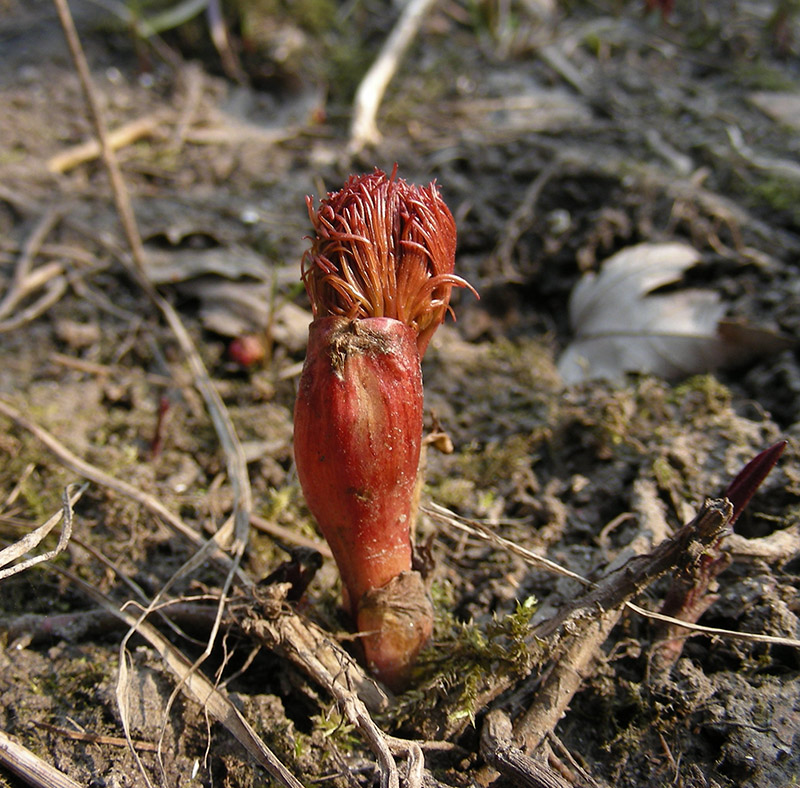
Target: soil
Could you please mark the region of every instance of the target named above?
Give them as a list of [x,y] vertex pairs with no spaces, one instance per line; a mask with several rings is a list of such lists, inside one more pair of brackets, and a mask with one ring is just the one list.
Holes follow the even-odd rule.
[[[417,541],[429,554],[437,628],[412,687],[376,718],[386,732],[425,740],[425,785],[519,784],[484,767],[478,737],[489,707],[518,718],[533,704],[549,667],[542,645],[526,635],[578,596],[582,586],[435,517],[436,503],[587,578],[599,579],[648,528],[667,536],[692,519],[706,498],[719,498],[746,461],[783,438],[787,449],[725,541],[699,624],[796,640],[800,610],[800,366],[795,341],[800,333],[800,57],[800,19],[796,3],[730,0],[689,3],[666,13],[634,3],[441,2],[429,12],[380,107],[380,142],[349,153],[348,128],[355,89],[399,15],[398,4],[309,2],[226,5],[234,66],[210,42],[211,16],[195,16],[146,41],[99,3],[71,3],[107,125],[113,130],[144,119],[144,130],[116,151],[149,263],[146,276],[177,309],[229,411],[245,452],[259,527],[252,527],[242,567],[257,582],[287,559],[279,543],[322,546],[293,472],[290,421],[310,312],[298,275],[309,228],[305,197],[337,189],[351,173],[383,168],[420,185],[436,180],[459,225],[457,270],[482,296],[461,291],[424,360],[426,426],[448,434],[453,452],[429,451]],[[0,398],[94,467],[148,494],[206,539],[230,517],[234,495],[224,451],[177,338],[130,269],[130,256],[105,168],[97,156],[57,164],[93,135],[90,118],[54,7],[43,0],[0,0],[0,294],[31,284],[14,305],[0,299]],[[84,786],[252,786],[272,780],[199,704],[175,691],[176,679],[156,650],[86,596],[81,580],[116,605],[153,598],[197,548],[147,506],[95,480],[76,505],[70,546],[53,560],[0,580],[0,729]],[[683,632],[676,658],[660,671],[660,625],[627,610],[593,659],[548,744],[550,767],[574,785],[789,786],[800,781],[800,649],[790,645]],[[572,337],[567,305],[575,282],[622,248],[675,241],[691,244],[702,258],[679,286],[715,291],[749,337],[725,367],[665,379],[649,373],[563,384],[556,362]],[[302,784],[378,785],[380,769],[365,741],[323,689],[277,654],[261,650],[227,621],[202,672],[223,684],[249,723]],[[60,511],[64,487],[83,480],[79,469],[51,450],[23,423],[0,414],[0,538],[7,545]],[[207,560],[168,590],[183,603],[167,636],[191,661],[201,656],[209,633],[208,604],[220,590],[225,571]],[[335,567],[326,559],[299,607],[349,648]],[[117,692],[121,644],[126,646],[128,725],[137,755],[125,743]],[[671,587],[668,574],[633,600],[657,611]],[[232,341],[250,336],[263,360],[244,367]],[[0,765],[0,786],[24,784]]]

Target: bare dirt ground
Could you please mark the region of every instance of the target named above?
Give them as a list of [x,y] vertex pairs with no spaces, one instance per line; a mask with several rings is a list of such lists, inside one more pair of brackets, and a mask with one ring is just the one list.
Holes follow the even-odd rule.
[[[253,525],[215,647],[200,668],[301,784],[377,785],[391,772],[375,738],[394,750],[402,785],[534,785],[486,766],[504,748],[479,745],[489,710],[502,710],[516,725],[509,746],[529,749],[560,663],[580,666],[576,695],[535,754],[564,785],[790,786],[800,780],[800,650],[787,642],[800,636],[800,369],[795,341],[800,333],[800,27],[796,3],[722,0],[679,5],[666,20],[636,4],[439,2],[428,13],[380,108],[380,142],[349,154],[348,129],[355,89],[400,14],[396,7],[376,2],[231,4],[225,11],[244,83],[209,42],[209,16],[165,28],[160,39],[143,40],[100,4],[72,4],[107,125],[134,130],[116,152],[144,245],[147,278],[178,312],[230,414],[252,486]],[[124,638],[129,625],[109,611],[131,600],[143,606],[229,517],[241,491],[182,344],[134,274],[105,167],[95,154],[79,155],[93,128],[54,7],[43,1],[0,0],[0,540],[8,545],[58,512],[66,485],[91,480],[75,508],[70,547],[51,562],[0,580],[0,730],[84,786],[252,786],[276,783],[214,712],[178,691],[169,643],[192,662],[203,654],[226,573],[225,559],[207,556],[164,593],[176,604],[171,621],[149,617],[159,636]],[[408,769],[418,751],[355,725],[351,709],[252,624],[275,607],[269,588],[248,589],[287,558],[276,542],[324,548],[304,505],[292,466],[291,413],[310,313],[298,276],[309,227],[304,198],[338,188],[348,175],[395,164],[406,181],[437,181],[459,225],[458,272],[476,286],[482,300],[461,292],[424,362],[427,425],[448,433],[453,453],[430,451],[417,541],[428,550],[438,627],[411,690],[396,698],[367,704],[380,731],[421,742],[423,770]],[[702,261],[687,274],[688,284],[719,293],[730,317],[753,328],[732,366],[666,379],[648,374],[564,385],[555,363],[571,338],[566,304],[579,277],[625,246],[678,240],[693,245]],[[700,625],[788,639],[786,643],[671,630],[628,609],[611,618],[599,604],[556,627],[583,587],[480,535],[479,527],[596,582],[614,565],[674,534],[758,452],[783,438],[787,449],[715,556]],[[326,560],[296,610],[350,649],[334,566]],[[681,572],[670,568],[631,599],[647,610],[660,610]],[[266,357],[246,370],[229,355],[231,341],[254,334]],[[438,505],[479,524],[466,533]],[[0,765],[0,785],[23,785],[7,766]],[[137,755],[124,741],[125,718]]]

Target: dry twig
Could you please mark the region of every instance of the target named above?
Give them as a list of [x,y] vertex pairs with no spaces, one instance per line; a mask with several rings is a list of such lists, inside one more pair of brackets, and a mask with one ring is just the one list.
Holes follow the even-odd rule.
[[[112,149],[116,151],[132,144],[142,138],[151,135],[159,129],[163,123],[164,119],[163,113],[156,113],[130,122],[110,132],[108,136],[108,142]],[[50,172],[60,174],[99,157],[103,151],[98,140],[92,139],[70,148],[50,158],[45,165]]]
[[392,753],[407,755],[410,766],[409,787],[420,786],[424,764],[421,749],[417,743],[386,736],[375,723],[370,714],[368,707],[379,710],[387,706],[389,698],[346,652],[330,640],[326,633],[310,622],[303,619],[286,606],[283,600],[287,589],[286,583],[269,586],[257,599],[257,607],[249,601],[239,612],[234,608],[233,612],[244,632],[294,663],[332,695],[348,718],[360,731],[377,757],[384,788],[399,788],[399,775]]
[[34,788],[82,788],[79,784],[37,756],[29,750],[16,742],[0,730],[0,763],[13,772]]
[[[103,744],[120,747],[127,747],[128,743],[124,738],[102,735],[84,731],[69,730],[39,721],[33,723],[37,727],[51,732],[57,735],[71,740]],[[151,742],[145,741],[136,741],[134,743],[137,749],[145,751],[154,751],[155,747]]]
[[606,576],[597,586],[574,602],[562,607],[557,616],[535,628],[532,634],[540,638],[558,638],[552,653],[553,663],[538,689],[532,704],[515,724],[515,734],[524,742],[527,753],[535,751],[549,732],[553,730],[586,676],[602,645],[619,619],[627,603],[660,576],[676,567],[684,566],[699,558],[707,547],[719,539],[733,514],[733,505],[725,500],[708,501],[695,519],[684,527],[673,537],[662,542],[648,555],[637,556]]
[[484,720],[481,736],[480,749],[481,755],[488,764],[522,788],[569,788],[569,784],[544,764],[532,758],[513,745],[512,740],[513,731],[510,719],[503,711],[496,709],[489,712]]
[[435,0],[409,0],[403,9],[399,19],[385,43],[384,47],[360,84],[355,98],[350,136],[350,149],[356,152],[368,145],[375,144],[380,140],[376,119],[382,98],[387,87],[419,29],[425,16],[434,4]]
[[383,711],[389,706],[390,698],[378,684],[368,676],[357,662],[319,627],[296,613],[284,600],[290,584],[274,584],[262,589],[256,587],[242,605],[231,605],[230,613],[243,631],[260,643],[292,662],[333,694],[331,683],[336,685],[336,691],[353,692],[373,712]]
[[52,516],[40,527],[20,539],[15,543],[0,551],[0,567],[3,567],[38,546],[56,525],[63,520],[63,524],[58,542],[55,548],[42,554],[30,558],[6,569],[0,569],[0,580],[23,571],[35,565],[49,560],[57,555],[65,549],[71,536],[72,526],[72,507],[78,501],[88,485],[84,484],[75,492],[71,494],[71,489],[77,485],[69,485],[64,490],[62,511]]
[[493,262],[497,269],[497,274],[508,282],[521,282],[523,277],[514,267],[512,260],[513,251],[525,231],[529,228],[533,221],[537,204],[545,187],[557,172],[559,163],[555,161],[544,167],[527,189],[522,200],[512,213],[500,234],[500,240],[492,256]]
[[[466,531],[521,556],[529,563],[579,581],[590,588],[582,596],[563,606],[532,630],[530,638],[549,642],[550,667],[541,680],[533,703],[517,722],[514,735],[524,741],[526,752],[533,752],[554,728],[587,674],[602,645],[626,608],[642,616],[688,630],[727,637],[800,648],[800,641],[754,633],[744,633],[707,627],[647,611],[630,601],[662,574],[687,565],[702,556],[705,549],[720,538],[733,512],[733,505],[727,500],[708,501],[697,517],[672,537],[664,540],[648,554],[651,545],[644,539],[636,548],[633,558],[615,568],[599,583],[595,584],[509,542],[481,524],[464,520],[440,506],[426,507],[422,510],[439,521]],[[506,681],[497,681],[481,695],[480,701],[485,706],[508,686]]]

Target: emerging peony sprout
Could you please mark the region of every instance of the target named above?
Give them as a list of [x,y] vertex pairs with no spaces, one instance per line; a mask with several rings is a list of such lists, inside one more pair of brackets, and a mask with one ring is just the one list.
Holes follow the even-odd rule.
[[360,632],[368,667],[392,688],[402,688],[417,655],[432,633],[433,612],[421,575],[412,568],[412,535],[416,514],[416,487],[422,437],[423,396],[420,360],[434,332],[447,314],[452,286],[470,286],[453,272],[456,240],[455,223],[434,184],[422,189],[396,178],[396,169],[389,178],[381,171],[349,178],[342,190],[328,195],[315,213],[311,197],[307,201],[316,236],[303,261],[303,277],[314,315],[294,415],[294,448],[299,479],[309,507],[332,550],[342,577],[346,606]]
[[316,235],[304,259],[303,277],[315,317],[335,315],[351,318],[387,317],[397,320],[415,329],[420,357],[424,354],[431,337],[449,309],[452,286],[470,287],[466,281],[454,274],[456,239],[455,221],[433,182],[426,188],[411,185],[396,177],[396,166],[390,178],[377,168],[371,175],[351,176],[341,191],[328,195],[315,213],[312,198],[307,198],[308,209]]

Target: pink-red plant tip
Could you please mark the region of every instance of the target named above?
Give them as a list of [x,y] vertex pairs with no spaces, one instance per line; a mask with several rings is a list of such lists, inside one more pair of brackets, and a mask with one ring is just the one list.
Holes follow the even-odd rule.
[[264,360],[266,353],[263,340],[261,337],[254,335],[242,335],[231,342],[228,348],[228,354],[232,361],[246,367],[252,366],[259,363]]
[[456,239],[455,223],[434,182],[427,187],[418,187],[396,177],[396,165],[390,176],[377,169],[371,174],[351,176],[340,191],[329,193],[315,212],[312,197],[306,199],[315,234],[303,260],[303,278],[315,317],[340,316],[349,318],[386,317],[399,320],[415,329],[420,357],[424,354],[431,337],[448,312],[452,287],[468,287],[477,295],[467,282],[454,274]]
[[787,440],[782,440],[761,452],[748,462],[731,483],[726,491],[725,496],[733,505],[734,510],[730,521],[730,525],[734,524],[761,484],[780,458],[787,444]]
[[315,212],[311,197],[306,202],[314,230],[311,247],[303,256],[302,273],[314,315],[295,408],[295,457],[299,480],[308,505],[335,557],[343,582],[345,603],[357,627],[367,666],[393,689],[404,687],[418,653],[431,636],[434,613],[421,575],[412,569],[412,544],[422,432],[423,395],[420,361],[433,334],[448,313],[452,287],[471,287],[454,273],[456,232],[454,220],[433,182],[427,187],[412,186],[397,177],[396,167],[389,176],[377,169],[371,174],[351,177],[340,191],[329,193]]
[[294,412],[294,451],[299,480],[309,508],[331,548],[340,571],[352,616],[356,616],[359,602],[367,591],[381,587],[412,566],[411,527],[416,516],[414,494],[421,444],[423,409],[422,381],[415,332],[406,324],[389,318],[347,319],[340,316],[316,319],[310,326],[309,343]]

